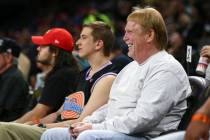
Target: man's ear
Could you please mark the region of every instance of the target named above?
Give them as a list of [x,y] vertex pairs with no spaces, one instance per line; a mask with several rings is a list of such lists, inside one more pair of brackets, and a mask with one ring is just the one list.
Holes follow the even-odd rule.
[[153,41],[155,37],[155,33],[153,29],[149,29],[151,30],[147,31],[146,36],[146,41],[148,42],[152,42]]
[[96,50],[100,50],[104,45],[103,41],[102,40],[98,40],[97,42],[96,40]]

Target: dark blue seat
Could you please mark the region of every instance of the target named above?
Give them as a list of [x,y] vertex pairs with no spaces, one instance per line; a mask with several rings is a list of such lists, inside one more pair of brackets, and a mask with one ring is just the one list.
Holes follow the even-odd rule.
[[185,130],[187,127],[190,121],[192,116],[195,112],[205,101],[207,99],[210,92],[208,91],[210,90],[209,85],[210,82],[206,79],[202,77],[196,76],[189,76],[189,79],[192,90],[192,94],[191,95],[187,100],[188,107],[185,114],[184,115],[179,125],[178,129],[181,130]]
[[185,130],[187,127],[190,121],[192,116],[195,112],[205,101],[208,97],[210,93],[210,81],[202,77],[196,76],[188,76],[192,90],[191,96],[189,98],[188,96],[187,103],[188,107],[185,113],[182,118],[178,127],[178,129],[169,130],[169,131],[161,133],[160,135],[163,135],[174,132],[181,130]]

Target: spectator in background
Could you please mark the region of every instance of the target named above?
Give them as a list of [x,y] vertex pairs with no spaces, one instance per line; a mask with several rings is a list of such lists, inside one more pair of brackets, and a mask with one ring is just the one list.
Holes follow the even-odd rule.
[[30,92],[32,92],[30,100],[27,108],[25,109],[28,111],[29,111],[34,108],[35,105],[39,102],[43,88],[44,88],[46,75],[48,74],[51,69],[51,65],[47,63],[43,63],[42,61],[38,61],[37,59],[37,64],[36,62],[38,68],[42,71],[36,74],[35,85],[34,89],[30,89],[33,90]]
[[197,75],[195,70],[198,62],[199,57],[199,53],[197,53],[193,48],[191,54],[192,59],[190,63],[186,61],[187,51],[187,44],[185,44],[184,40],[180,33],[176,32],[176,31],[169,35],[169,41],[167,50],[169,54],[173,55],[182,65],[187,73],[190,75]]
[[83,24],[89,24],[95,21],[102,21],[108,25],[114,33],[114,27],[112,22],[109,16],[103,13],[100,13],[96,8],[92,7],[91,7],[89,11],[87,16],[85,18],[84,16]]
[[24,123],[30,121],[34,119],[38,119],[42,118],[48,114],[55,111],[59,109],[63,102],[65,97],[70,93],[73,93],[77,84],[76,81],[79,71],[75,60],[72,55],[73,45],[73,39],[70,33],[66,30],[62,28],[52,28],[46,32],[43,36],[32,36],[32,43],[39,45],[37,49],[38,51],[37,61],[41,62],[45,64],[49,64],[51,66],[50,71],[46,76],[45,85],[42,91],[40,99],[37,105],[30,111],[15,121],[15,122],[20,123]]
[[22,73],[24,77],[25,81],[28,81],[29,71],[30,71],[31,63],[29,59],[24,53],[20,53],[18,60],[18,67]]
[[[168,53],[170,53],[172,55],[182,64],[185,64],[186,60],[186,58],[182,56],[186,56],[186,47],[183,40],[182,36],[177,32],[173,32],[169,37],[169,44],[167,49]],[[184,66],[186,65],[182,65]]]
[[[210,45],[206,45],[201,49],[200,56],[205,57],[209,58],[208,59],[209,64],[210,62]],[[210,66],[208,63],[208,66],[206,70],[205,78],[209,81],[210,81]]]
[[160,135],[160,133],[177,128],[182,116],[187,108],[186,98],[190,95],[191,90],[188,78],[184,70],[178,61],[177,61],[164,50],[167,45],[167,33],[164,21],[160,13],[153,8],[147,8],[149,7],[141,9],[137,8],[128,16],[125,30],[124,41],[128,44],[129,48],[128,55],[134,59],[134,61],[127,65],[117,76],[112,86],[109,98],[108,104],[96,111],[90,116],[85,118],[82,122],[71,125],[70,130],[66,128],[54,128],[44,132],[40,140],[69,140],[77,138],[77,140],[92,140],[101,139],[112,140],[116,139],[123,140],[121,139],[132,140],[145,140],[152,137],[156,137]]
[[114,45],[111,49],[111,53],[110,58],[111,61],[114,65],[118,71],[119,72],[128,64],[133,60],[126,55],[124,54],[127,54],[127,45],[122,41],[118,39],[115,39],[115,41]]
[[22,74],[18,68],[17,67],[17,59],[20,53],[20,47],[14,40],[7,38],[1,37],[0,40],[0,121],[12,121],[18,118],[24,113],[23,111],[25,107],[27,102],[28,92],[28,85],[24,79]]

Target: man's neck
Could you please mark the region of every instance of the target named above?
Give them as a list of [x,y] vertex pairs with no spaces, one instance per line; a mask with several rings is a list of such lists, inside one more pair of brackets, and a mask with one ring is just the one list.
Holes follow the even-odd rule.
[[42,69],[43,73],[47,74],[48,73],[52,70],[53,67],[50,65],[46,65],[48,66],[44,66]]
[[107,64],[110,60],[109,61],[109,57],[95,55],[94,57],[88,58],[88,61],[91,67],[91,71],[90,74],[92,75],[96,72],[102,67]]
[[140,56],[138,60],[136,61],[140,64],[144,63],[147,59],[159,52],[161,51],[154,46],[149,46],[148,48],[150,49],[144,50],[144,52],[142,52],[142,56],[140,53]]

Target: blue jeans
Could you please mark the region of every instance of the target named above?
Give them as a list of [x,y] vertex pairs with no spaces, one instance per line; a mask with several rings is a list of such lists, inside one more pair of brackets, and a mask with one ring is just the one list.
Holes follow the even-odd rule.
[[87,130],[83,132],[78,136],[77,140],[147,140],[146,138],[142,137],[137,137],[129,136],[125,134],[117,132],[106,130]]
[[[142,137],[135,137],[126,135],[122,133],[106,130],[87,130],[83,132],[78,136],[77,140],[147,140],[146,138]],[[69,132],[68,128],[54,128],[50,129],[46,130],[41,137],[41,140],[74,140],[76,139],[72,138],[70,133]]]
[[181,131],[179,132],[172,133],[165,135],[161,136],[151,140],[184,140],[185,131]]
[[42,135],[40,140],[74,140],[74,138],[72,138],[69,132],[69,129],[67,128],[50,128],[52,129],[47,129]]

